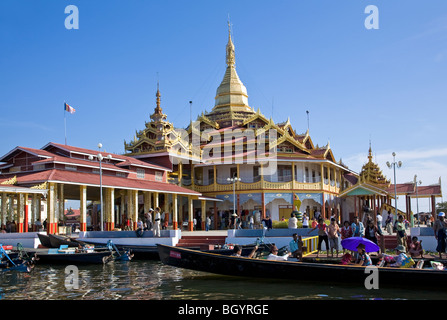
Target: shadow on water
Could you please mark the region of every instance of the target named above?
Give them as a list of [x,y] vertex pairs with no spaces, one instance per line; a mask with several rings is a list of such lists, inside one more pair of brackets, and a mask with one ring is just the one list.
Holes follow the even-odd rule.
[[383,288],[367,290],[362,284],[358,286],[340,283],[330,283],[318,282],[316,278],[308,281],[292,281],[269,279],[267,274],[265,279],[223,276],[165,266],[160,261],[135,261],[127,262],[116,262],[98,266],[78,266],[79,289],[67,289],[65,285],[65,266],[59,266],[37,265],[30,274],[16,273],[10,273],[0,274],[0,299],[7,300],[165,300],[173,299],[178,300],[294,300],[374,300],[427,299],[431,300],[440,299],[447,299],[447,293],[442,291],[438,292],[429,289],[411,288]]

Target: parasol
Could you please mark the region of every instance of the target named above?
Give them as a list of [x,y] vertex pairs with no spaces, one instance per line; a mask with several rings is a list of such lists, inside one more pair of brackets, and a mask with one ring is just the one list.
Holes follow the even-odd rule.
[[368,252],[376,252],[380,250],[379,246],[373,242],[365,238],[361,237],[349,237],[351,238],[342,239],[341,244],[345,249],[353,251],[356,251],[359,244],[362,243],[365,245],[365,251]]

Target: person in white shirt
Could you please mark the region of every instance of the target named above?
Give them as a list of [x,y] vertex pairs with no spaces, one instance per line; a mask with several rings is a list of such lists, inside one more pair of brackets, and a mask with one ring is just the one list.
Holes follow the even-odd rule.
[[282,256],[278,256],[278,250],[276,246],[275,246],[271,249],[271,253],[267,256],[267,260],[283,261],[287,261],[289,256],[292,254],[289,252],[286,254]]
[[291,229],[296,229],[297,227],[297,220],[298,222],[297,218],[296,218],[294,213],[291,213],[291,217],[288,222],[288,228]]
[[303,228],[308,228],[309,224],[309,219],[306,212],[305,214],[304,212],[302,220],[302,224]]
[[160,209],[158,206],[155,210],[155,214],[154,231],[154,237],[160,237],[160,228],[161,220]]

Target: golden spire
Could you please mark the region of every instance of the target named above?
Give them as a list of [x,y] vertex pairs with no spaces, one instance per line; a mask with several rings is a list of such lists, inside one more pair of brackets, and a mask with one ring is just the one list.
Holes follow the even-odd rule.
[[231,25],[229,21],[228,22],[228,27],[229,37],[228,42],[226,48],[226,62],[228,66],[234,66],[235,64],[235,49],[234,45],[232,41],[231,34]]
[[160,100],[161,95],[159,89],[159,84],[157,81],[157,85],[156,100],[156,105],[157,105],[155,109],[155,113],[162,114],[162,110],[160,104],[161,98]]
[[161,102],[160,104],[161,98],[160,100],[161,95],[159,89],[159,84],[157,81],[156,103],[156,107],[154,108],[154,112],[150,117],[152,120],[156,122],[161,121],[166,121],[167,116],[164,113],[163,115],[163,111],[161,107]]

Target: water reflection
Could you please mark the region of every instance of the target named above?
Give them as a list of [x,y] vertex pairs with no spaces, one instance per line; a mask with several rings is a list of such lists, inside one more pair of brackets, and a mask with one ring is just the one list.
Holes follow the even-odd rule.
[[248,300],[334,300],[346,299],[359,300],[382,299],[447,299],[447,292],[431,292],[430,290],[385,288],[377,290],[367,290],[362,287],[347,285],[333,285],[328,283],[308,282],[290,282],[284,280],[245,278],[222,276],[165,266],[158,261],[141,261],[135,260],[130,262],[116,262],[98,266],[78,266],[79,282],[79,288],[70,290],[65,287],[65,266],[59,266],[37,265],[31,273],[27,274],[13,272],[0,274],[0,299],[17,300],[118,300],[161,300],[174,299],[203,300],[209,299]]

